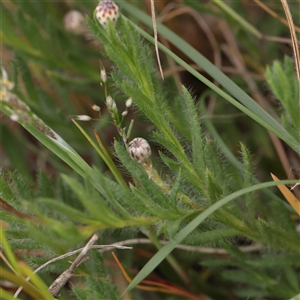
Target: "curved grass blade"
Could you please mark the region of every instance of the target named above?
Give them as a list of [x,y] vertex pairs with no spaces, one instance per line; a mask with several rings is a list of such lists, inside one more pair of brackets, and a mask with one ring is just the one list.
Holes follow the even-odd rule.
[[173,240],[171,240],[156,253],[152,258],[142,269],[138,274],[132,281],[127,288],[127,290],[131,290],[138,284],[155,269],[178,244],[196,228],[209,216],[224,205],[242,195],[258,190],[282,184],[292,184],[298,182],[297,180],[283,180],[285,181],[272,182],[268,182],[259,184],[237,191],[217,202],[211,206],[199,215],[194,219],[186,226],[179,232],[175,235]]

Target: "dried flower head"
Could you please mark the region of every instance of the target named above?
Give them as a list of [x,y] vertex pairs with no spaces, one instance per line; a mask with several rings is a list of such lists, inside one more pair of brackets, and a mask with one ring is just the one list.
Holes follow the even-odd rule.
[[119,9],[115,2],[111,0],[105,0],[101,2],[100,2],[96,8],[96,16],[99,22],[103,27],[107,28],[108,21],[109,19],[112,23],[116,23],[116,22],[119,16]]
[[151,149],[149,144],[146,139],[140,138],[134,138],[129,144],[129,146],[128,151],[131,157],[131,158],[144,165],[152,166],[151,165],[151,158],[150,160],[151,153]]

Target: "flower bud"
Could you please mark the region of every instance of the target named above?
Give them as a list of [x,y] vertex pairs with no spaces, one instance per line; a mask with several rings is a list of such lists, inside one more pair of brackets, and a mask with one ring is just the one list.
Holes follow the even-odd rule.
[[106,101],[106,105],[110,108],[113,104],[114,101],[111,96],[107,96]]
[[10,117],[11,120],[15,122],[19,120],[19,116],[16,114],[12,114]]
[[102,82],[105,83],[107,80],[107,75],[105,69],[101,69],[100,74]]
[[125,117],[128,113],[128,111],[126,110],[122,112],[122,116]]
[[90,121],[92,118],[86,115],[79,115],[75,117],[76,120],[83,121]]
[[96,8],[96,16],[100,24],[105,28],[107,28],[108,20],[109,20],[115,24],[119,16],[119,9],[115,2],[111,0],[105,0],[101,2],[100,2]]
[[131,158],[144,165],[152,166],[151,165],[151,158],[150,160],[151,153],[151,149],[149,144],[146,139],[140,138],[134,138],[129,144],[129,146],[128,151],[131,157]]
[[100,111],[100,107],[98,105],[94,104],[92,107],[93,110],[99,112]]
[[130,108],[132,104],[132,98],[130,97],[131,98],[127,99],[125,104],[127,108]]
[[116,104],[116,103],[112,98],[111,96],[107,96],[106,101],[106,103],[108,110],[114,113],[117,113],[118,111]]

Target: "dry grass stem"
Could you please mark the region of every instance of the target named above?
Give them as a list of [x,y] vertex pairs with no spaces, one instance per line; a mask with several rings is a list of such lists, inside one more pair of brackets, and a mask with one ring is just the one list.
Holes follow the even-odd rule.
[[[78,253],[82,252],[84,249],[85,248],[82,248],[75,250],[62,255],[54,258],[48,261],[39,267],[35,270],[34,271],[35,274],[50,264],[57,261],[71,256]],[[92,249],[102,249],[106,250],[104,252],[108,251],[112,249],[124,249],[128,250],[132,249],[132,247],[128,247],[117,244],[113,244],[111,245],[93,245],[89,248]],[[22,290],[22,287],[19,287],[19,288],[14,295],[14,298],[16,298]],[[30,279],[30,277],[27,277],[26,279],[27,283]],[[78,262],[81,263],[82,261]]]
[[72,275],[77,266],[78,266],[83,258],[91,248],[93,244],[97,241],[98,237],[95,233],[86,245],[81,251],[77,258],[76,258],[68,269],[64,272],[53,282],[49,288],[50,293],[55,297],[59,294],[60,291],[65,285],[68,281]]
[[[289,25],[287,21],[283,18],[280,16],[266,5],[259,0],[252,0],[264,10],[272,16],[282,23],[286,25]],[[300,27],[295,26],[295,30],[300,33]]]
[[[278,189],[280,190],[282,194],[289,203],[300,217],[300,202],[290,190],[284,185],[280,184],[281,185],[277,185]],[[276,176],[271,173],[272,179],[275,181],[279,181],[279,180]]]
[[[229,254],[227,250],[220,248],[213,248],[194,246],[190,246],[180,244],[176,246],[176,249],[180,249],[182,250],[201,253],[206,254],[218,254],[225,255]],[[142,238],[138,238],[136,239],[131,239],[123,241],[118,242],[118,245],[121,246],[136,244],[153,244],[153,243],[150,239]],[[254,245],[244,246],[238,247],[239,250],[245,253],[253,252],[258,251],[262,249],[262,245],[258,244],[252,244]],[[159,243],[163,245],[167,244],[169,242],[167,241],[160,240]],[[104,249],[99,251],[102,253],[107,251],[110,249]]]
[[[286,0],[281,0],[287,19],[289,27],[291,33],[292,43],[293,50],[295,58],[295,65],[297,77],[299,82],[300,82],[300,57],[299,50],[296,33],[295,30],[295,26],[293,22],[292,16],[290,12],[289,7]],[[299,100],[300,102],[300,98],[299,96]],[[300,94],[300,89],[299,92]]]
[[154,36],[155,52],[156,50],[157,61],[159,68],[162,79],[164,79],[163,71],[162,68],[159,53],[158,46],[157,31],[156,22],[155,11],[154,0],[150,0],[151,6],[151,13],[153,26]]

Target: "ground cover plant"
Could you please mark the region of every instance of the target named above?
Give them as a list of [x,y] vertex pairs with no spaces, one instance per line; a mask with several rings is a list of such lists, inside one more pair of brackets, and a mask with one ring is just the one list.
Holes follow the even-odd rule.
[[299,104],[299,60],[297,34],[300,30],[292,21],[299,19],[298,3],[280,3],[209,1],[156,2],[104,0],[98,4],[90,1],[1,1],[1,38],[3,42],[1,68],[1,175],[0,180],[1,234],[0,299],[275,299],[296,299],[300,298],[299,183],[300,125]]

